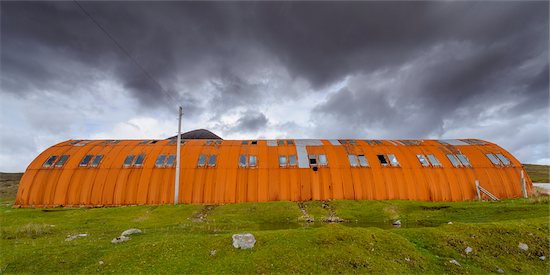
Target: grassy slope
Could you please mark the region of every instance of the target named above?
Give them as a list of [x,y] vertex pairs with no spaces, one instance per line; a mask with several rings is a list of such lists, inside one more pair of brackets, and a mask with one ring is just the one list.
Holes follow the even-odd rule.
[[533,182],[548,183],[550,183],[550,166],[546,165],[545,165],[524,164],[527,173]]
[[[141,206],[93,209],[10,209],[14,193],[1,192],[3,202],[0,208],[0,273],[88,273],[92,272],[111,273],[247,273],[288,272],[310,273],[333,272],[432,273],[465,272],[476,273],[495,272],[500,268],[507,272],[546,273],[550,271],[549,206],[549,198],[520,199],[492,202],[435,203],[404,201],[351,201],[307,202],[302,205],[315,222],[307,224],[297,202],[248,203],[214,206],[190,205]],[[231,245],[231,234],[251,231],[256,237],[257,243],[253,250],[236,250]],[[132,236],[132,241],[120,244],[111,244],[110,240],[131,227],[143,229],[144,234]],[[332,214],[349,221],[341,224],[329,224],[321,221]],[[68,242],[64,241],[67,235],[86,233],[90,235]],[[401,219],[403,228],[392,228],[391,221]],[[529,250],[524,252],[518,248],[519,241],[528,244]],[[463,250],[469,245],[474,251],[468,255]],[[462,268],[448,262],[452,259],[458,260]],[[544,255],[548,258],[542,262],[538,257]]]

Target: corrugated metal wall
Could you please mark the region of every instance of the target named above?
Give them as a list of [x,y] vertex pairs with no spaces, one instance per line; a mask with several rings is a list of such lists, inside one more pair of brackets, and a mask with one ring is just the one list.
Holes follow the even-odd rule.
[[[419,145],[406,145],[397,141],[381,141],[379,145],[373,145],[363,140],[357,140],[350,144],[333,140],[296,140],[292,143],[277,144],[261,140],[254,145],[232,140],[225,140],[220,144],[203,140],[188,140],[182,147],[182,158],[179,202],[184,203],[225,203],[288,200],[293,201],[338,199],[361,200],[388,200],[458,201],[476,199],[475,180],[479,180],[481,186],[500,198],[520,197],[522,193],[520,181],[521,164],[510,154],[495,144],[472,145],[465,143],[458,145],[450,145],[432,140],[421,141]],[[124,140],[115,144],[99,140],[87,142],[67,141],[51,147],[38,156],[29,166],[21,180],[15,205],[25,207],[86,206],[152,204],[173,203],[175,167],[160,168],[154,166],[159,154],[175,154],[176,145],[167,140],[144,144],[138,140]],[[471,167],[453,167],[446,153],[463,154],[470,160]],[[63,167],[43,167],[43,163],[52,155],[70,155]],[[123,163],[129,154],[136,155],[145,154],[144,166],[124,168]],[[416,154],[433,155],[441,162],[442,167],[423,167]],[[511,161],[511,165],[504,166],[493,165],[485,153],[501,153]],[[79,167],[85,155],[104,155],[98,167]],[[329,164],[314,169],[309,165],[308,155],[326,155]],[[370,167],[351,167],[347,155],[365,155]],[[216,167],[198,167],[198,160],[200,155],[217,155]],[[382,166],[377,154],[394,154],[400,166]],[[298,155],[296,166],[279,167],[279,155]],[[239,155],[256,156],[257,167],[239,167]],[[526,174],[527,187],[529,192],[532,185]]]

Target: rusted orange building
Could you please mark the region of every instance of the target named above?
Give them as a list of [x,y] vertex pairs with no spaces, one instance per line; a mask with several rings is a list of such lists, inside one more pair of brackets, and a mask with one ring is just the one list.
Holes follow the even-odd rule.
[[[201,135],[198,140],[183,136],[181,151],[181,175],[179,185],[179,203],[205,203],[209,204],[287,200],[292,201],[343,199],[354,200],[398,200],[453,201],[473,200],[477,198],[475,181],[498,198],[522,197],[521,172],[523,168],[518,160],[496,144],[475,139],[431,140],[333,140],[305,139],[259,140],[223,140],[211,135]],[[15,207],[99,206],[154,204],[174,203],[174,190],[176,138],[164,140],[69,140],[53,146],[43,152],[31,163],[21,179]],[[525,173],[526,192],[531,192],[532,183]]]

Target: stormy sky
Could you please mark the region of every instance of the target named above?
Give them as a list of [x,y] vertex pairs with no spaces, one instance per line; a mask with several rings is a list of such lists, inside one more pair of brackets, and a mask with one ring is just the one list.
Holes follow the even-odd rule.
[[549,3],[545,1],[332,2],[79,2],[85,11],[72,2],[1,2],[0,171],[22,171],[45,148],[67,139],[110,139],[165,138],[177,132],[177,105],[184,107],[183,130],[206,128],[226,139],[257,138],[344,138],[377,139],[479,138],[498,143],[525,163],[549,164]]

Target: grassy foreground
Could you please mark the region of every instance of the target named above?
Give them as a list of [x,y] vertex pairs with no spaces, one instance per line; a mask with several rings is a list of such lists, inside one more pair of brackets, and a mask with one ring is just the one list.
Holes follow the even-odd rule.
[[[497,272],[500,268],[506,272],[545,273],[549,272],[549,202],[547,198],[521,199],[491,202],[434,203],[402,201],[342,201],[295,203],[291,202],[249,203],[215,206],[191,205],[138,206],[90,209],[12,209],[8,206],[0,206],[0,268],[3,273],[235,273],[308,273],[361,272],[406,273],[415,272],[444,273],[448,272],[471,273]],[[239,250],[232,247],[232,233],[252,232],[258,241],[252,250]],[[128,228],[140,228],[144,234],[132,235],[130,241],[118,244],[109,241]],[[322,220],[331,216],[337,216],[348,221],[341,223],[327,223]],[[65,241],[66,236],[81,233],[89,234],[71,241]],[[390,224],[397,219],[401,220],[402,228],[395,228]],[[520,242],[529,245],[527,252],[517,248]],[[468,246],[473,250],[468,254],[464,251]],[[454,258],[461,266],[450,263]]]

